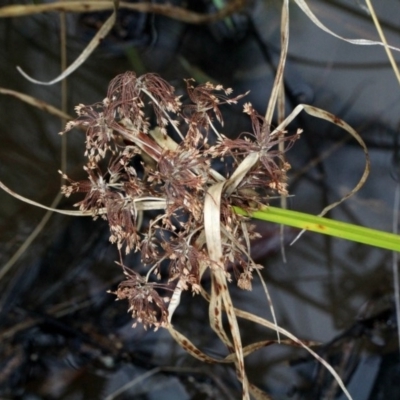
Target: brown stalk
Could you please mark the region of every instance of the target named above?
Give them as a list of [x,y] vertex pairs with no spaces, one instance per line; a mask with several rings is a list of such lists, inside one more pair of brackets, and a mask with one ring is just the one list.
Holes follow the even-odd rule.
[[[132,3],[120,1],[119,9],[124,9],[146,13],[153,13],[162,15],[188,23],[195,24],[204,24],[214,22],[227,17],[232,14],[241,10],[246,4],[246,0],[232,0],[225,7],[211,14],[203,14],[187,10],[185,8],[174,6],[170,4],[161,4],[146,2]],[[46,12],[89,12],[110,10],[114,7],[110,1],[87,1],[62,1],[53,3],[29,5],[11,5],[0,8],[0,18],[13,17],[18,17]]]

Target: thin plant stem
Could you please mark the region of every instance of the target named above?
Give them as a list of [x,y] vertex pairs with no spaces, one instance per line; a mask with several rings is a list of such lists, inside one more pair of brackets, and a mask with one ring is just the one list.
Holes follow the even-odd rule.
[[387,42],[386,38],[383,32],[378,19],[371,2],[370,0],[366,0],[366,3],[370,12],[375,26],[382,42],[384,44],[387,55],[392,67],[394,73],[400,85],[400,74],[399,70],[395,61],[390,47]]
[[220,134],[215,127],[212,122],[209,116],[207,114],[207,118],[210,125],[212,129],[216,135],[218,139],[222,140],[222,138]]
[[165,110],[154,97],[150,92],[144,89],[142,89],[145,94],[155,103],[153,104],[156,104],[166,117],[173,127],[178,134],[181,139],[184,140],[184,137],[176,125],[176,124]]
[[233,207],[236,213],[257,219],[286,225],[308,231],[315,232],[335,237],[340,239],[344,239],[389,250],[400,251],[400,236],[395,234],[356,225],[322,217],[291,210],[285,210],[275,207],[269,206],[260,210],[252,212],[247,212],[238,207]]
[[[53,211],[48,210],[44,215],[36,227],[3,267],[0,269],[0,280],[4,277],[13,266],[19,259],[45,227],[50,218],[53,213]],[[66,34],[66,14],[63,12],[60,13],[60,41],[61,63],[61,73],[65,70],[67,66]],[[67,158],[67,135],[62,135],[61,146],[61,169],[64,173],[66,172]],[[67,89],[67,81],[65,78],[61,84],[61,110],[66,116],[67,112],[67,100],[68,96]],[[50,205],[51,208],[56,208],[63,196],[61,193],[58,193]],[[63,129],[66,123],[66,119],[62,118],[61,123],[61,129]],[[61,184],[64,180],[63,175],[61,175]]]
[[124,392],[131,388],[140,382],[160,372],[161,371],[161,367],[156,367],[139,376],[131,381],[127,383],[106,397],[105,400],[113,400],[115,399]]
[[[65,12],[60,12],[60,40],[61,62],[61,73],[67,68],[67,41],[66,28],[67,24]],[[63,173],[67,173],[67,135],[62,135],[61,142],[61,168],[60,168]],[[67,113],[68,101],[68,94],[67,77],[61,83],[61,110],[65,113]],[[67,120],[63,118],[61,121],[61,130],[63,130],[67,122]],[[65,180],[61,174],[61,183],[63,184]]]
[[[396,251],[392,251],[392,265],[394,293],[395,304],[396,310],[397,328],[399,347],[400,350],[400,288],[399,279],[398,256],[399,253]],[[393,227],[392,229],[394,234],[398,234],[398,221],[399,217],[400,197],[400,184],[396,182],[393,211]]]
[[[28,237],[8,261],[0,270],[0,281],[4,277],[13,266],[19,259],[22,255],[29,247],[43,229],[49,220],[54,211],[47,211],[44,215],[39,223],[36,227],[31,233]],[[54,199],[50,207],[55,208],[63,196],[60,192]]]

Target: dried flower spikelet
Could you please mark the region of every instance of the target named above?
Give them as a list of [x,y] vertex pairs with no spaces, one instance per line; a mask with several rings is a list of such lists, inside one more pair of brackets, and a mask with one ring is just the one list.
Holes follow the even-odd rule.
[[[186,121],[190,127],[194,130],[201,128],[208,130],[214,115],[222,127],[224,123],[221,111],[219,110],[219,106],[223,104],[233,104],[243,97],[248,94],[248,92],[237,96],[234,98],[227,97],[233,92],[230,88],[225,90],[222,85],[215,85],[209,82],[195,86],[193,85],[194,79],[185,79],[188,94],[191,100],[194,104],[184,106],[184,111],[187,116]],[[214,93],[222,90],[226,95]]]
[[269,185],[270,188],[276,190],[279,194],[287,196],[288,194],[287,185],[286,183],[278,182],[277,182],[273,181],[275,182],[270,182]]
[[251,279],[252,281],[252,275],[248,273],[246,272],[241,273],[238,279],[238,281],[237,283],[239,288],[250,291],[252,290],[252,284]]
[[203,251],[199,250],[188,242],[187,234],[184,232],[179,232],[168,241],[165,241],[162,245],[165,252],[165,256],[170,260],[169,267],[169,283],[178,279],[184,290],[192,289],[192,291],[197,292],[199,288],[200,280],[200,267],[201,263],[209,263],[209,258]]
[[137,212],[134,203],[130,197],[125,197],[120,193],[111,193],[106,199],[106,213],[111,233],[109,242],[117,244],[118,249],[121,249],[125,244],[125,253],[127,254],[133,250],[137,251],[140,247],[140,237],[137,231],[136,220]]
[[113,292],[109,291],[117,296],[117,300],[128,300],[129,304],[128,312],[131,312],[132,317],[135,321],[133,325],[134,327],[138,323],[142,323],[145,329],[154,326],[155,330],[168,324],[168,308],[166,303],[169,301],[169,297],[161,297],[155,289],[158,286],[162,286],[155,283],[147,283],[144,278],[132,271],[128,272],[125,269],[126,280],[119,284],[117,291]]

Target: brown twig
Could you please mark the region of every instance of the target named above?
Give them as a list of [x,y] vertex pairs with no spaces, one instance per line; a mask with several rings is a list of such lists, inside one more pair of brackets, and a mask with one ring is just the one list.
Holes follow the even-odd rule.
[[[229,16],[230,15],[241,10],[246,4],[246,0],[233,0],[223,8],[211,14],[204,14],[191,11],[181,7],[174,6],[170,4],[160,4],[149,2],[134,3],[122,2],[119,4],[119,8],[146,13],[153,13],[163,15],[184,22],[194,24],[202,24],[211,23]],[[67,1],[62,1],[54,3],[29,5],[13,5],[0,8],[0,18],[11,17],[18,17],[46,12],[78,12],[76,13],[110,10],[114,8],[112,2],[102,1],[86,1],[77,2]]]

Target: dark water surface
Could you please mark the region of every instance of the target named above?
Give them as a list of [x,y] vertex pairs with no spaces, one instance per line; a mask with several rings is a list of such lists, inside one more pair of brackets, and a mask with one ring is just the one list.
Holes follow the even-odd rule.
[[[125,304],[106,292],[123,280],[116,249],[108,242],[109,231],[104,221],[55,215],[20,259],[0,280],[0,399],[239,399],[241,390],[232,367],[205,365],[187,355],[163,329],[155,332],[134,328]],[[390,252],[307,232],[295,245],[286,247],[286,264],[280,254],[278,228],[262,225],[263,239],[257,242],[255,252],[264,266],[263,274],[272,297],[279,324],[302,339],[322,342],[321,354],[338,368],[355,400],[399,399],[399,387],[392,381],[399,368]],[[77,72],[68,78],[68,113],[79,103],[90,104],[105,98],[108,82],[117,74],[134,68],[139,72],[157,72],[183,92],[183,79],[200,72],[234,89],[234,94],[252,90],[248,98],[262,114],[265,109],[279,55],[279,2],[257,0],[247,12],[211,26],[192,26],[163,17],[121,12],[118,28]],[[352,198],[330,213],[329,217],[387,231],[392,230],[394,194],[399,170],[398,140],[400,89],[381,46],[356,46],[342,42],[315,27],[295,5],[291,6],[290,46],[285,83],[288,112],[302,101],[326,109],[350,123],[368,143],[371,159],[371,174],[365,186]],[[20,194],[44,204],[50,204],[60,187],[60,120],[11,97],[0,95],[0,180]],[[362,150],[339,130],[302,114],[290,128],[303,127],[302,137],[287,154],[291,163],[289,208],[315,214],[351,190],[361,176],[365,162]],[[54,13],[0,20],[0,86],[29,94],[60,108],[62,85],[38,86],[26,81],[16,70],[17,64],[37,79],[50,80],[60,72],[59,16]],[[303,352],[282,346],[270,346],[248,357],[249,379],[276,399],[342,399],[329,375]],[[41,220],[44,212],[0,192],[0,263],[4,266]],[[378,39],[375,28],[358,1],[322,1],[307,2],[320,19],[334,32],[349,38]],[[174,325],[211,356],[224,356],[227,352],[207,324],[208,310],[202,299],[186,294],[174,317]],[[79,17],[68,14],[67,58],[70,63],[85,46],[103,15]],[[400,47],[400,5],[394,0],[387,0],[374,4],[390,44]],[[255,280],[252,293],[232,287],[232,296],[240,307],[261,316],[272,318],[260,283]],[[79,131],[68,133],[68,174],[76,179],[84,176],[82,169],[84,138]],[[224,133],[234,136],[250,128],[239,107],[226,111]],[[243,323],[243,343],[275,338],[274,332]],[[125,263],[143,273],[139,255],[130,255]],[[195,3],[201,13],[207,11],[206,0]],[[61,208],[71,208],[75,199],[62,201]],[[286,243],[296,233],[288,230]],[[322,161],[314,166],[309,163],[320,157]],[[116,392],[131,381],[132,387]]]

